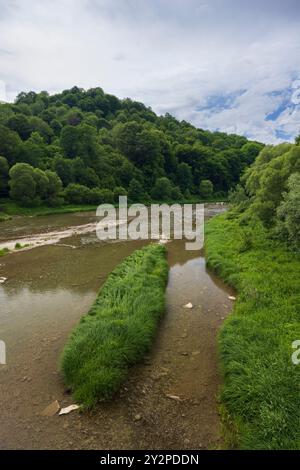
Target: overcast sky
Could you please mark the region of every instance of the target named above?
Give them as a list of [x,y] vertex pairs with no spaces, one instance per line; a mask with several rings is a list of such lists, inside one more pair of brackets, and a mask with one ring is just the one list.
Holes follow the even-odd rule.
[[141,101],[150,106],[158,113],[170,112],[180,119],[186,119],[198,127],[238,133],[270,144],[293,139],[300,131],[300,0],[187,0],[0,0],[0,82],[0,99],[4,97],[4,83],[6,88],[6,99],[12,101],[18,92],[47,90],[52,93],[77,85],[86,88],[100,86],[107,92]]

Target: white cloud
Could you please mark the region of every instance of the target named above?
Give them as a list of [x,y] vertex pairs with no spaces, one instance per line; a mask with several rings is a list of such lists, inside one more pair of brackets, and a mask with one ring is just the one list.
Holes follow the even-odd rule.
[[[183,119],[190,120],[199,127],[242,133],[266,142],[275,143],[281,140],[276,136],[279,129],[295,137],[299,129],[299,110],[286,111],[274,121],[265,121],[266,115],[276,110],[282,97],[270,95],[272,91],[289,89],[296,78],[300,78],[300,41],[299,30],[300,8],[297,0],[264,0],[249,2],[238,0],[172,0],[43,0],[0,0],[0,78],[6,82],[8,95],[11,99],[22,90],[48,90],[53,92],[77,85],[85,88],[99,86],[120,97],[129,96],[144,102],[159,113],[170,112]],[[230,109],[197,111],[212,96],[225,95],[245,89]]]

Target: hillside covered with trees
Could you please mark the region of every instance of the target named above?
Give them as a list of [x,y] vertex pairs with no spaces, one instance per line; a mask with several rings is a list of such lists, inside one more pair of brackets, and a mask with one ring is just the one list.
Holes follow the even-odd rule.
[[75,87],[51,96],[46,92],[20,93],[13,104],[5,103],[0,104],[0,198],[9,198],[22,206],[32,207],[41,205],[56,206],[64,204],[96,204],[104,202],[117,203],[119,195],[127,195],[131,201],[147,202],[151,200],[164,201],[187,200],[194,196],[204,199],[214,197],[225,197],[230,189],[236,186],[243,172],[254,160],[263,146],[259,143],[248,141],[245,137],[198,129],[184,121],[180,122],[170,115],[158,116],[143,104],[129,99],[120,100],[113,95],[105,94],[101,88],[85,90]]

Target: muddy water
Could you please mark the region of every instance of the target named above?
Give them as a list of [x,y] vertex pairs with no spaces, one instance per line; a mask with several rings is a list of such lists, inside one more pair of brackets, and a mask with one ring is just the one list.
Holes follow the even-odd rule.
[[[220,446],[220,425],[217,409],[216,396],[220,382],[216,354],[216,333],[224,318],[230,310],[229,290],[206,270],[204,254],[185,250],[183,241],[173,241],[167,245],[170,273],[167,294],[167,311],[151,353],[144,363],[132,369],[127,382],[113,402],[101,406],[92,415],[75,412],[66,416],[43,417],[39,414],[51,401],[58,400],[62,406],[72,404],[72,398],[64,389],[58,366],[59,355],[70,331],[90,306],[110,271],[127,255],[145,242],[129,242],[99,243],[93,233],[79,233],[53,245],[45,245],[29,251],[14,253],[0,259],[0,275],[8,279],[0,287],[0,339],[5,340],[7,351],[7,366],[0,366],[0,448],[100,448],[207,448]],[[90,213],[72,215],[50,216],[26,220],[22,218],[1,224],[1,239],[4,240],[96,222]],[[189,301],[195,306],[191,311],[182,307]],[[180,400],[170,398],[166,395],[177,395]],[[208,215],[219,209],[211,207]]]

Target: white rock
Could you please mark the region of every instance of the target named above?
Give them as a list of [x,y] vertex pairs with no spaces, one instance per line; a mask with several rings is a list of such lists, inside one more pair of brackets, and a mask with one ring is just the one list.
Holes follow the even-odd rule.
[[191,309],[193,308],[193,304],[191,302],[187,303],[184,307],[184,308]]
[[173,400],[177,401],[181,401],[181,398],[179,396],[168,394],[166,394],[166,397]]
[[68,414],[73,411],[78,409],[81,407],[78,405],[75,404],[71,405],[65,408],[62,408],[59,413],[59,415],[63,415]]
[[228,296],[228,299],[233,301],[236,300],[236,297],[232,296]]
[[7,279],[6,277],[0,277],[0,284],[5,282]]

